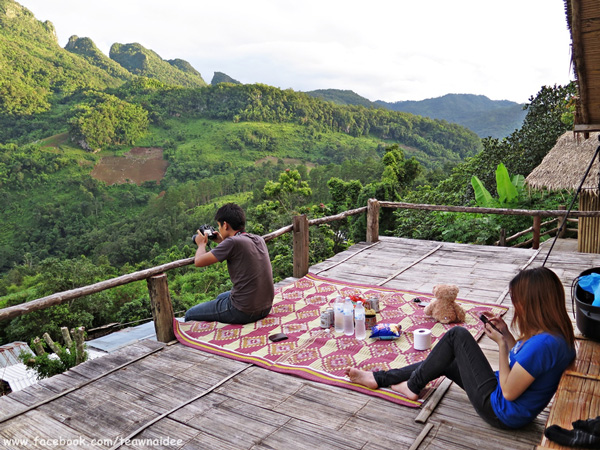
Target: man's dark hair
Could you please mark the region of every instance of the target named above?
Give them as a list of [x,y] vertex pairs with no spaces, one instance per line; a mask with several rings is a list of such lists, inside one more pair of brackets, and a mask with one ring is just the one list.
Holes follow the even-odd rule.
[[245,227],[246,219],[245,214],[242,208],[238,205],[234,203],[227,203],[220,207],[217,211],[215,215],[215,220],[220,223],[227,222],[231,226],[233,230],[238,231],[245,231]]

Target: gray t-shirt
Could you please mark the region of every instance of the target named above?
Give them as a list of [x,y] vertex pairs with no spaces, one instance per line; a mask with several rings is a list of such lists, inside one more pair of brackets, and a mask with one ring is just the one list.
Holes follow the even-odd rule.
[[245,313],[249,314],[265,310],[272,306],[274,295],[274,287],[271,264],[266,244],[262,236],[246,233],[240,233],[222,241],[217,247],[211,250],[216,259],[220,262],[227,260],[227,267],[233,286],[231,293],[231,302],[235,308]]

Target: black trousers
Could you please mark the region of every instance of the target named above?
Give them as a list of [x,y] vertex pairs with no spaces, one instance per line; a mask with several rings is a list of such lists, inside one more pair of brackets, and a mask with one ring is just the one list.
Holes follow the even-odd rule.
[[424,361],[409,365],[403,368],[374,372],[375,380],[379,387],[386,387],[407,381],[409,389],[414,393],[418,393],[430,382],[444,375],[464,389],[471,403],[481,418],[494,427],[505,429],[509,428],[501,422],[493,411],[490,400],[490,396],[495,390],[498,383],[495,374],[483,352],[469,331],[462,327],[456,326],[447,332],[433,348],[428,356]]

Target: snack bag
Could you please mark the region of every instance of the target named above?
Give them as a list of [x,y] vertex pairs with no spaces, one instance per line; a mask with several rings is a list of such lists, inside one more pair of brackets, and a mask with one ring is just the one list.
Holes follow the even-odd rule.
[[379,323],[372,327],[371,330],[372,332],[370,336],[372,338],[377,338],[381,340],[391,340],[396,339],[400,336],[401,330],[401,324]]

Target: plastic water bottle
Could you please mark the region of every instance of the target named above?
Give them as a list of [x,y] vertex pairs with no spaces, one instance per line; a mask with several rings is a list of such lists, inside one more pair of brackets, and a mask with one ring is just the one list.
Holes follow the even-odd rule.
[[344,334],[350,336],[354,334],[354,307],[350,299],[346,298],[343,309],[343,316]]
[[366,319],[365,314],[365,310],[363,306],[362,302],[358,302],[354,310],[355,328],[355,335],[356,339],[363,340],[366,336],[366,330],[365,321]]
[[336,333],[344,333],[344,318],[343,316],[344,300],[340,295],[335,299],[334,306],[334,324]]

